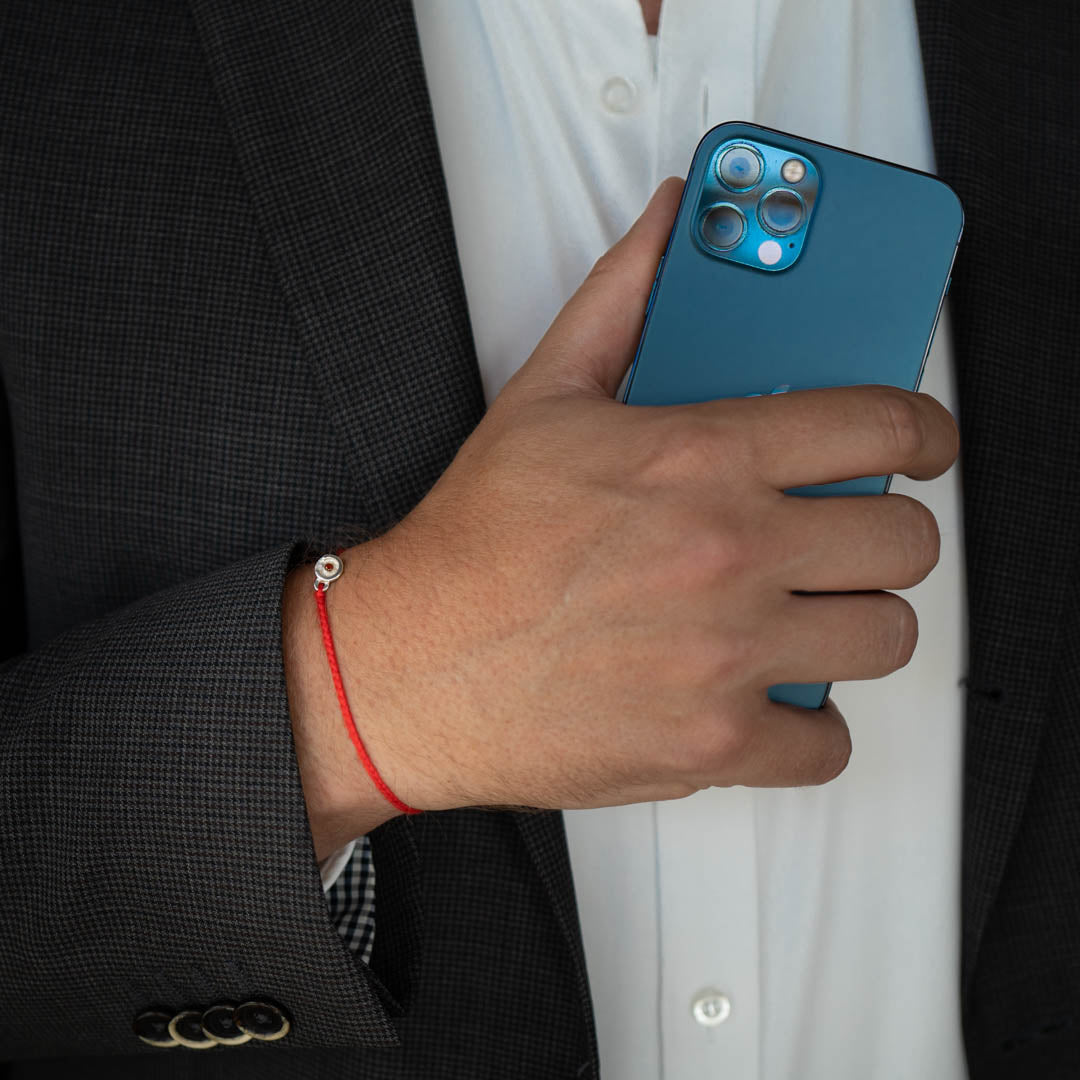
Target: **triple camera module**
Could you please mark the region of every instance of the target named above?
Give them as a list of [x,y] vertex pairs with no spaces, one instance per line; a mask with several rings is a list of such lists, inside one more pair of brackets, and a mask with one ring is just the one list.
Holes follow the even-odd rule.
[[708,254],[761,269],[776,271],[788,268],[799,258],[818,192],[819,178],[815,165],[805,156],[762,144],[734,139],[720,146],[713,156],[699,198],[696,231],[697,240]]

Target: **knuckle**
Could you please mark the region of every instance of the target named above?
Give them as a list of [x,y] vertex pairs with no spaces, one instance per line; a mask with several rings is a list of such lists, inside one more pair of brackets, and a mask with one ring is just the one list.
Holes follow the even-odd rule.
[[725,435],[699,411],[670,406],[652,418],[652,426],[646,429],[638,443],[642,453],[639,475],[648,490],[678,487],[699,489],[704,476],[709,478],[712,485],[728,458]]
[[[748,640],[730,632],[710,635],[710,642],[701,671],[702,677],[699,686],[716,701],[720,701],[736,687],[740,686],[755,669]],[[731,726],[734,721],[726,720],[727,726]]]
[[659,408],[649,422],[652,426],[642,432],[650,437],[639,439],[650,478],[669,484],[673,482],[701,484],[706,477],[711,490],[741,491],[750,483],[758,468],[758,455],[754,424],[745,415],[733,412],[727,400],[683,406],[664,406]]
[[683,413],[672,419],[663,444],[663,453],[669,464],[676,473],[682,475],[695,472],[708,464],[710,453],[706,426],[688,414]]
[[914,397],[894,390],[889,390],[881,395],[881,405],[883,412],[883,428],[889,441],[889,449],[894,454],[899,468],[915,459],[923,448],[925,440],[925,432],[922,415],[915,403]]
[[714,634],[691,628],[687,633],[670,637],[665,655],[666,680],[675,687],[690,688],[697,692],[708,694],[722,693],[746,678],[750,665],[750,651],[746,644],[734,634]]
[[[750,569],[754,562],[754,545],[750,542],[749,537],[738,529],[729,527],[703,530],[687,546],[686,557],[705,577],[709,582],[740,577]],[[727,643],[730,647],[736,643]]]
[[730,714],[712,708],[686,726],[687,733],[681,748],[682,753],[678,773],[689,782],[711,787],[718,779],[731,776],[736,772],[738,763],[748,752],[750,737],[749,727]]
[[714,644],[708,674],[708,686],[713,693],[720,694],[730,693],[733,688],[745,681],[755,669],[752,640],[751,636],[729,632],[719,635]]
[[688,421],[685,415],[659,417],[656,429],[649,432],[650,437],[640,444],[644,452],[644,458],[639,471],[642,480],[647,488],[668,488],[680,482],[685,482],[688,476],[697,471],[705,454],[701,433],[693,422]]

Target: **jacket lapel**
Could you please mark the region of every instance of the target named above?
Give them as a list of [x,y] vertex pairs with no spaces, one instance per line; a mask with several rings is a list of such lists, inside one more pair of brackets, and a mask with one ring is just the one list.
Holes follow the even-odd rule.
[[355,3],[350,0],[278,0],[268,5],[232,0],[190,0],[196,24],[267,245],[328,416],[346,443],[352,469],[370,508],[369,525],[379,530],[401,518],[429,488],[485,411],[411,4],[406,0]]
[[[1073,479],[1080,454],[1076,417],[1080,396],[1072,299],[1063,277],[1076,246],[1076,226],[1056,226],[1051,210],[1068,204],[1074,172],[1063,167],[1062,153],[1074,138],[1066,88],[1075,77],[1061,49],[1061,71],[1051,63],[1062,10],[1055,5],[995,5],[991,15],[978,0],[916,0],[939,175],[955,187],[966,208],[966,227],[955,268],[950,300],[958,373],[969,606],[970,650],[964,776],[962,904],[963,924],[962,989],[965,1002],[975,973],[978,951],[1024,809],[1052,696],[1068,583],[1075,572],[1080,531],[1080,502]],[[1011,184],[1002,164],[1012,160],[1037,163],[1038,176]],[[1026,233],[1018,242],[1002,242],[1016,220]]]

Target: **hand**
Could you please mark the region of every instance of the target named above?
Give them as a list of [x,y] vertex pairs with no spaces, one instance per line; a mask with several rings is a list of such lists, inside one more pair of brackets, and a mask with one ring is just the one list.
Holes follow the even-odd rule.
[[612,400],[639,338],[646,299],[675,214],[681,183],[668,180],[627,235],[601,259],[425,498],[400,524],[379,539],[346,552],[347,572],[330,598],[349,643],[339,647],[347,690],[369,751],[386,780],[403,800],[424,810],[483,804],[583,808],[680,797],[710,785],[792,786],[824,783],[843,771],[852,749],[846,723],[831,702],[818,712],[770,702],[770,684],[875,678],[906,665],[916,644],[917,622],[911,606],[891,592],[920,582],[938,561],[939,539],[935,518],[921,503],[901,495],[805,498],[783,494],[785,488],[895,472],[924,479],[940,475],[956,458],[959,437],[950,413],[930,397],[876,385],[665,407],[628,406]]

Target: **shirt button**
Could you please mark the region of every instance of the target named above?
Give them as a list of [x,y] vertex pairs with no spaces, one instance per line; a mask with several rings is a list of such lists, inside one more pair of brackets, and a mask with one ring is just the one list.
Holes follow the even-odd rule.
[[694,998],[692,1004],[692,1013],[696,1021],[703,1026],[715,1026],[721,1024],[729,1017],[731,1010],[731,1001],[727,995],[715,989],[709,988],[698,993]]
[[609,112],[622,114],[630,112],[634,108],[638,93],[635,84],[625,77],[616,75],[609,78],[605,81],[601,90],[601,100],[604,106]]

